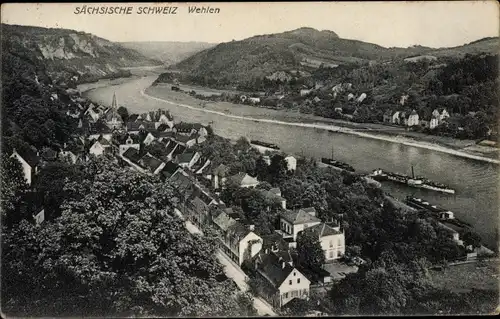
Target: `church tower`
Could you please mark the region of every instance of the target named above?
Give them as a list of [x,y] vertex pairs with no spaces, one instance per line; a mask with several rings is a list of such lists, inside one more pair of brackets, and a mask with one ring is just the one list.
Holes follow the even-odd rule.
[[123,123],[123,121],[120,115],[118,114],[117,109],[118,109],[117,104],[116,93],[114,93],[113,96],[111,108],[108,112],[106,119],[107,124],[110,129],[118,129],[122,127]]

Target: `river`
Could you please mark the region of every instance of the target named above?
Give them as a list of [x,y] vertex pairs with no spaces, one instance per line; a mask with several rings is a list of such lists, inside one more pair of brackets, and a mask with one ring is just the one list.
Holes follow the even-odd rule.
[[456,194],[452,195],[412,188],[384,182],[382,188],[401,200],[408,195],[420,197],[454,212],[457,217],[471,223],[484,240],[486,246],[496,249],[496,233],[498,229],[499,202],[498,197],[498,165],[486,162],[465,158],[432,150],[348,134],[332,132],[322,129],[262,122],[205,112],[201,109],[191,109],[147,97],[140,93],[156,79],[155,75],[101,83],[83,95],[96,102],[110,106],[112,97],[115,92],[120,104],[126,106],[130,113],[139,113],[160,108],[169,109],[177,121],[198,122],[207,124],[211,121],[216,134],[224,137],[233,139],[243,136],[252,139],[267,141],[279,145],[284,152],[318,158],[330,157],[333,149],[334,158],[351,164],[358,172],[368,172],[379,167],[394,172],[410,174],[412,164],[417,175],[423,175],[432,180],[447,184],[456,190]]

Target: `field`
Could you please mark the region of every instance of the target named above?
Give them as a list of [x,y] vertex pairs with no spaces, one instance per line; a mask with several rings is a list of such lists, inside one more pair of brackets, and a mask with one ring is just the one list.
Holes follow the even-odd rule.
[[435,270],[431,270],[430,273],[433,283],[438,287],[445,288],[458,293],[461,292],[466,292],[473,289],[498,290],[499,286],[499,264],[498,260],[492,260],[484,263],[485,266],[481,266],[479,262],[459,265],[450,267],[441,271]]

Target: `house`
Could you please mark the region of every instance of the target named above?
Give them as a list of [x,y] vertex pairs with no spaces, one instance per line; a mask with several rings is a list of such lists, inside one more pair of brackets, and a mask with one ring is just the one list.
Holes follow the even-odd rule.
[[128,121],[126,125],[126,131],[129,133],[134,134],[138,134],[142,131],[151,131],[155,129],[155,127],[154,123],[147,122],[142,120],[139,120],[135,121]]
[[440,114],[439,116],[439,120],[442,121],[445,119],[450,117],[450,115],[447,111],[446,109],[442,109]]
[[79,141],[74,141],[69,143],[64,143],[63,148],[60,152],[59,154],[59,158],[62,159],[66,158],[67,159],[73,164],[77,163],[79,160],[83,159],[84,151],[84,144]]
[[310,89],[301,89],[300,92],[300,96],[306,96],[310,94],[312,90]]
[[459,245],[463,245],[463,241],[460,238],[460,232],[464,229],[462,229],[459,227],[446,221],[443,220],[437,223],[442,228],[449,232],[450,235],[455,242]]
[[326,263],[340,258],[345,255],[345,236],[344,232],[340,230],[340,226],[333,227],[325,223],[319,223],[304,230],[310,232],[314,233],[318,237],[325,255]]
[[405,116],[405,125],[408,126],[418,126],[419,124],[419,117],[418,113],[414,110],[413,109],[411,113],[406,113]]
[[166,163],[161,172],[161,174],[165,179],[169,179],[179,168],[180,170],[180,166],[175,163],[171,161],[170,161]]
[[105,138],[101,136],[92,144],[92,145],[89,150],[89,153],[94,155],[96,156],[100,156],[104,154],[109,154],[113,152],[113,149],[111,143]]
[[91,103],[87,109],[84,113],[84,115],[89,121],[94,123],[100,118],[100,114],[94,109],[95,107],[95,105]]
[[150,132],[148,132],[144,138],[143,137],[142,143],[146,144],[144,145],[149,145],[156,139],[154,135]]
[[139,161],[140,161],[141,157],[138,150],[134,148],[130,147],[122,154],[118,156],[126,163],[136,170],[142,173],[146,173],[146,169],[140,165]]
[[247,96],[245,95],[241,95],[240,97],[240,101],[243,103],[247,100]]
[[200,157],[191,167],[190,170],[196,174],[202,174],[205,169],[210,165],[211,161],[210,159],[204,157]]
[[261,251],[253,258],[253,267],[257,276],[260,278],[264,285],[258,287],[258,294],[268,301],[274,307],[279,309],[295,298],[308,299],[310,294],[310,280],[306,277],[295,267],[292,259],[289,254],[280,252],[274,252],[267,250]]
[[392,123],[392,112],[389,108],[389,110],[386,110],[383,115],[383,122],[386,123]]
[[313,101],[316,103],[320,102],[322,100],[320,98],[316,96],[317,97],[314,97]]
[[239,173],[232,176],[228,178],[228,180],[242,188],[252,188],[257,186],[260,182],[255,178],[243,172],[239,172]]
[[[280,215],[280,229],[275,231],[278,233],[284,238],[289,238],[292,242],[296,242],[298,233],[305,229],[319,224],[321,223],[321,220],[315,216],[315,210],[306,208],[292,211],[288,211]],[[296,245],[292,243],[291,246]]]
[[[282,209],[286,209],[286,199],[281,196],[281,192],[279,188],[273,188],[269,190],[264,190],[263,193],[264,196],[272,201],[275,201],[280,203]],[[267,207],[268,212],[271,208],[272,207]]]
[[185,152],[187,153],[183,153],[176,156],[174,162],[176,162],[180,167],[185,168],[191,169],[192,166],[200,159],[201,155],[201,153],[197,152]]
[[160,172],[161,172],[164,167],[166,164],[162,161],[158,159],[151,155],[151,154],[147,153],[139,160],[138,164],[147,170],[145,171],[149,171],[151,174],[156,175]]
[[356,101],[359,103],[363,102],[366,98],[367,96],[367,94],[366,93],[362,93],[357,99]]
[[433,115],[432,116],[429,122],[429,128],[432,129],[436,128],[439,124],[439,116]]
[[347,99],[349,101],[355,99],[355,98],[354,94],[350,93],[349,92]]
[[183,135],[187,135],[189,136],[195,134],[199,134],[199,136],[204,136],[208,135],[208,131],[206,129],[202,124],[198,123],[189,123],[181,122],[174,125],[173,130],[175,133]]
[[391,122],[394,124],[401,124],[401,113],[400,111],[396,111],[396,112],[392,114]]
[[248,100],[253,104],[261,103],[260,102],[260,98],[256,97],[249,97]]
[[226,212],[223,211],[212,221],[220,233],[219,240],[219,245],[222,251],[226,254],[236,263],[241,266],[245,260],[249,260],[261,250],[262,246],[262,238],[253,232],[255,226],[251,225],[245,225],[229,216]]
[[140,144],[139,139],[137,135],[129,134],[123,134],[125,135],[121,135],[115,136],[115,143],[117,143],[119,148],[119,155],[121,155],[129,148],[134,148],[137,150],[141,149],[140,148]]
[[226,177],[229,171],[229,169],[225,164],[221,164],[215,168],[212,174],[212,185],[214,189],[218,189],[223,187],[226,181]]
[[58,156],[58,152],[57,152],[52,149],[48,148],[44,148],[40,154],[40,157],[43,161],[48,162],[57,160]]
[[400,99],[400,105],[404,106],[409,97],[409,95],[407,94],[403,94]]
[[334,111],[339,113],[342,114],[343,112],[343,111],[342,107],[335,107]]
[[37,214],[33,216],[36,225],[40,225],[45,219],[45,211],[46,210],[42,209]]
[[19,161],[22,167],[24,177],[28,185],[32,184],[33,177],[38,173],[40,160],[39,153],[35,152],[30,149],[20,149],[18,150],[14,149],[10,157],[15,158]]
[[295,171],[297,166],[297,161],[295,157],[291,156],[288,156],[284,158],[287,163],[287,169],[290,171]]

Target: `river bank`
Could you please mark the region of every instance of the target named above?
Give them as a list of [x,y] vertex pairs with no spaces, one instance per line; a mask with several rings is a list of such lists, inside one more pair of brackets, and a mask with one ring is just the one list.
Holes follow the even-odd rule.
[[405,136],[404,128],[372,124],[341,122],[306,114],[261,108],[225,102],[209,102],[197,99],[184,93],[172,91],[164,86],[154,86],[141,91],[143,96],[167,103],[228,117],[246,120],[271,123],[282,125],[291,125],[321,129],[342,133],[356,135],[361,137],[375,139],[436,151],[467,158],[496,164],[500,164],[497,150],[488,148],[470,148],[475,146],[474,141],[463,141],[444,137],[432,136]]

